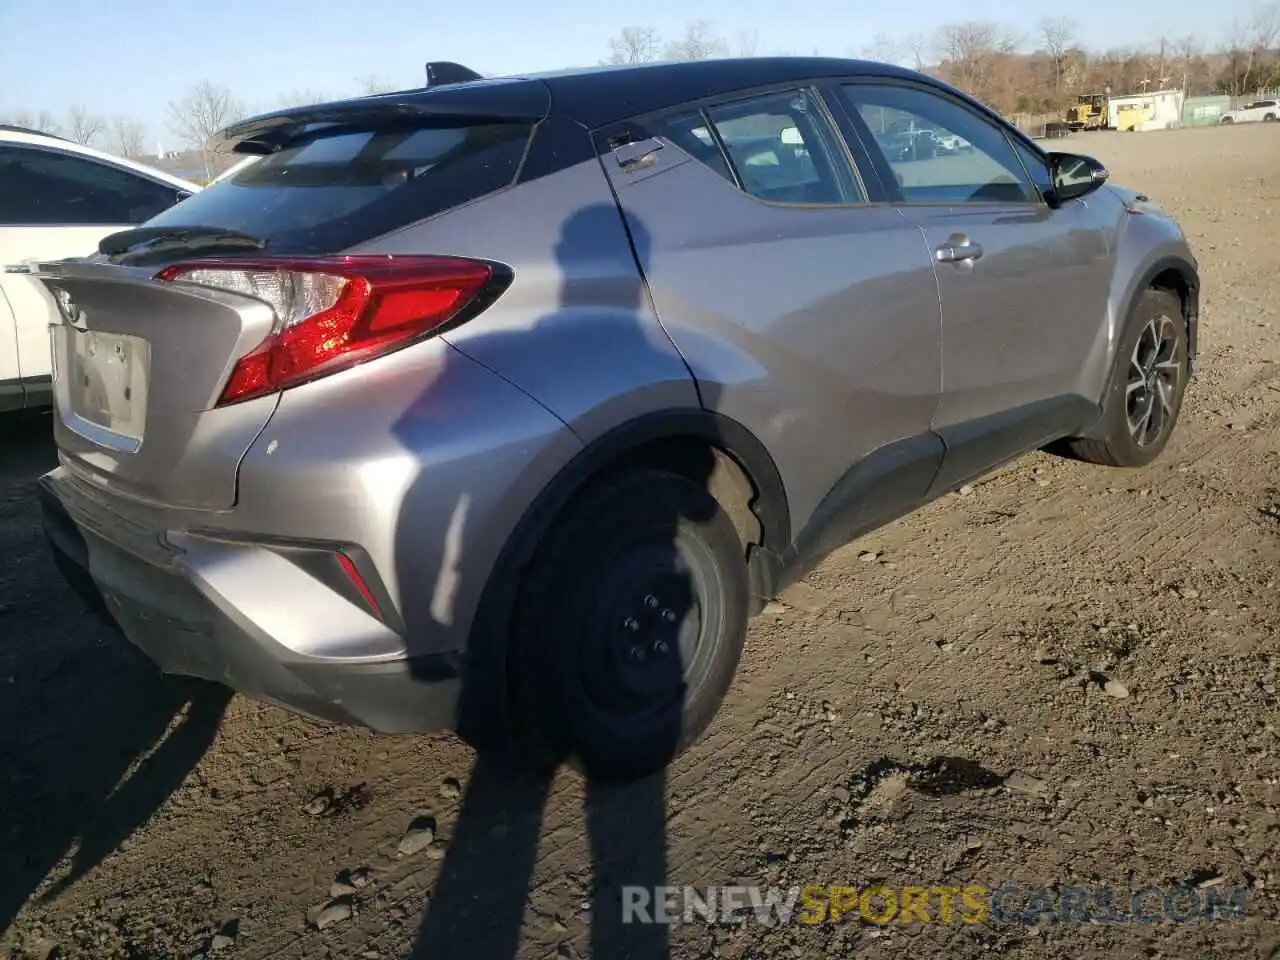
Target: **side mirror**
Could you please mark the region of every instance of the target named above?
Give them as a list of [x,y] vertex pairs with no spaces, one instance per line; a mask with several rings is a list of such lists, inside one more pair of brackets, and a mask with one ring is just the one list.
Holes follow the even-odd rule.
[[1083,197],[1096,190],[1106,182],[1109,176],[1108,170],[1097,160],[1088,156],[1056,152],[1050,152],[1048,156],[1053,187],[1052,198],[1054,205],[1060,205],[1066,201]]

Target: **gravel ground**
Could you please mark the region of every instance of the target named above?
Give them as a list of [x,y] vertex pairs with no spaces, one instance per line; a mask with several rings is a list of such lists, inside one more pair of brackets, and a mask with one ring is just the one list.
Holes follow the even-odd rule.
[[[1280,771],[1277,710],[1280,549],[1280,245],[1280,125],[1080,137],[1072,141],[1181,217],[1204,268],[1202,373],[1191,389],[1178,435],[1160,462],[1140,472],[1104,470],[1037,454],[836,554],[759,619],[729,701],[704,741],[657,781],[589,797],[569,774],[543,790],[484,767],[454,738],[386,738],[314,725],[202,684],[165,680],[87,617],[59,582],[41,543],[31,481],[53,461],[42,418],[5,421],[0,467],[0,956],[113,958],[526,957],[970,957],[996,951],[1015,957],[1280,957]],[[855,908],[837,923],[640,925],[618,923],[619,884],[984,887],[989,915],[944,916],[936,893],[926,923],[872,923]],[[1066,903],[1065,888],[1112,889],[1124,909],[1134,888],[1179,886],[1199,902],[1245,894],[1242,917],[1174,923],[1029,922],[1035,887]],[[1000,911],[992,892],[1005,882],[1018,887]]]

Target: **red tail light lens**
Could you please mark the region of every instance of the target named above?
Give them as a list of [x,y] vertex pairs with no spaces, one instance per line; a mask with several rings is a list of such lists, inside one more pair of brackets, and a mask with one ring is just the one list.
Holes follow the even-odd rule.
[[277,317],[271,335],[237,362],[221,396],[219,406],[283,390],[385,354],[430,335],[457,318],[491,288],[495,270],[485,262],[461,258],[424,256],[338,256],[307,258],[242,257],[218,258],[170,265],[158,273],[155,279],[197,284],[252,296],[269,303]]

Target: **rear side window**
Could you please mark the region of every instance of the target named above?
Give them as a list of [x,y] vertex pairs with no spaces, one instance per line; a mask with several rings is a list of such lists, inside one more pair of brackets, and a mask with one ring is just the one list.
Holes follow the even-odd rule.
[[518,123],[454,125],[445,126],[381,127],[376,129],[328,128],[308,132],[280,151],[265,156],[149,222],[149,226],[219,226],[267,239],[270,252],[305,254],[336,252],[508,187],[515,179],[532,132],[532,124]]
[[0,147],[0,223],[12,225],[67,226],[90,225],[132,225],[141,223],[177,203],[180,197],[178,189],[96,160],[43,149],[5,145]]
[[768,95],[709,108],[705,113],[714,125],[745,190],[755,197],[775,202],[813,204],[846,204],[866,201],[839,144],[838,134],[827,121],[819,105],[807,90]]
[[839,135],[810,91],[796,89],[670,115],[647,125],[652,133],[666,138],[730,182],[740,183],[746,193],[769,202],[816,205],[862,203],[866,198],[842,148]]

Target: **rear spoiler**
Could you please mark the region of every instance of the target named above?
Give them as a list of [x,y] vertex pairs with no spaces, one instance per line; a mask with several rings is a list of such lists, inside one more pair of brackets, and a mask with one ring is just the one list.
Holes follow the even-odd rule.
[[427,88],[355,98],[277,111],[248,119],[227,127],[215,139],[230,145],[233,152],[245,154],[269,154],[278,151],[307,127],[317,125],[365,126],[440,119],[479,123],[538,122],[549,114],[551,102],[550,91],[545,83],[518,78],[472,85],[470,81],[483,78],[459,64],[443,63],[427,64],[428,80],[435,67],[435,82]]

